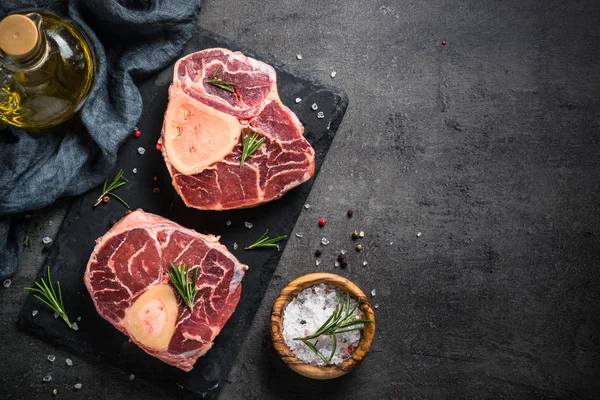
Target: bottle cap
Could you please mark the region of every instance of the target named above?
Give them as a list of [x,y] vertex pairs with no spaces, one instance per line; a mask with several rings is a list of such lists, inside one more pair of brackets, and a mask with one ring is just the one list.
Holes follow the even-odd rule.
[[0,49],[6,54],[15,57],[23,57],[35,49],[39,36],[36,24],[30,19],[24,15],[14,14],[6,17],[0,21]]

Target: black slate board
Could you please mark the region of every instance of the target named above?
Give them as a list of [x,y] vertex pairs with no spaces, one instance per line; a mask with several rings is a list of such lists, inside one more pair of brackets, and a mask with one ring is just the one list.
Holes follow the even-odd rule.
[[[290,235],[310,191],[314,178],[286,194],[282,199],[251,209],[211,212],[188,209],[174,191],[160,152],[155,149],[167,103],[167,90],[171,82],[173,65],[140,85],[145,107],[139,125],[142,135],[139,139],[131,138],[124,145],[119,154],[117,168],[123,168],[130,182],[117,192],[128,201],[132,209],[140,208],[165,217],[202,233],[210,233],[222,236],[221,241],[244,263],[251,267],[244,277],[241,299],[235,312],[215,341],[213,348],[197,362],[192,372],[186,373],[168,365],[146,354],[97,314],[82,280],[86,265],[97,238],[103,235],[111,226],[111,222],[122,218],[126,212],[124,206],[113,200],[94,209],[92,205],[99,194],[99,188],[74,199],[44,265],[52,266],[52,279],[60,281],[67,310],[72,319],[80,318],[78,331],[69,330],[64,322],[53,317],[53,313],[29,295],[19,317],[18,324],[20,328],[49,342],[90,360],[111,365],[160,385],[168,390],[178,391],[183,398],[216,398],[242,344],[256,311],[281,255],[281,251],[273,250],[244,251],[243,247],[252,243],[268,228],[273,235]],[[305,127],[305,136],[315,149],[317,175],[348,105],[347,96],[338,90],[298,77],[283,70],[281,65],[268,58],[259,56],[205,30],[200,30],[187,48],[186,53],[212,47],[223,47],[240,51],[269,63],[277,69],[279,94],[283,102],[296,113]],[[326,117],[318,120],[317,113],[310,108],[315,102]],[[138,154],[137,147],[145,147],[145,155]],[[254,224],[250,230],[244,225],[246,221]],[[240,249],[233,251],[234,241],[238,243]],[[294,103],[297,97],[303,99],[299,104]],[[39,310],[36,316],[32,316],[32,310]],[[154,188],[160,188],[160,193],[154,193]],[[43,267],[38,278],[46,272]],[[137,175],[131,172],[137,167]]]

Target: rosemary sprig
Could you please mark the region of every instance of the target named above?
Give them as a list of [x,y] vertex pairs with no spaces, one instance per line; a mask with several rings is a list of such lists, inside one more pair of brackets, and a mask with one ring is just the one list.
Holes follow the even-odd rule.
[[278,243],[282,240],[287,239],[287,235],[285,235],[273,238],[269,238],[267,235],[268,231],[268,228],[265,232],[256,242],[249,246],[245,248],[247,250],[259,248],[264,247],[278,247]]
[[213,73],[210,78],[210,79],[207,80],[208,83],[216,87],[220,88],[229,92],[234,93],[234,88],[235,84],[232,82],[225,81],[216,78],[216,73],[220,70],[221,66],[219,66]]
[[175,287],[184,301],[191,311],[193,311],[194,301],[198,291],[196,285],[198,274],[198,268],[195,269],[193,277],[191,281],[189,279],[189,266],[184,264],[176,267],[173,263],[170,263],[172,268],[171,270],[166,270],[171,282]]
[[258,134],[256,131],[251,137],[250,135],[251,131],[249,127],[247,127],[245,136],[244,133],[242,139],[243,146],[241,158],[240,163],[240,167],[242,167],[245,160],[255,152],[257,151],[260,146],[264,143],[265,137],[258,139]]
[[[329,366],[337,347],[337,334],[354,331],[359,331],[363,329],[365,324],[374,322],[372,320],[359,318],[354,313],[361,301],[357,301],[353,308],[350,310],[350,295],[346,293],[345,302],[342,296],[338,297],[336,308],[327,320],[313,334],[292,339],[294,340],[300,340]],[[333,342],[333,347],[329,357],[326,357],[309,341],[323,335],[327,335],[331,337]],[[359,328],[355,325],[362,325]]]
[[126,202],[119,196],[112,192],[125,184],[129,181],[123,176],[123,171],[121,168],[109,186],[108,183],[108,178],[105,180],[103,188],[102,193],[98,198],[94,205],[94,207],[98,206],[103,200],[104,196],[110,195],[115,198],[121,202],[129,209],[131,209],[127,202]]
[[34,295],[34,297],[41,301],[57,313],[67,324],[69,328],[73,328],[65,310],[59,281],[56,282],[56,291],[51,280],[50,268],[48,265],[47,276],[47,282],[41,277],[40,282],[35,282],[36,286],[35,288],[30,287],[26,287],[23,289],[39,293]]

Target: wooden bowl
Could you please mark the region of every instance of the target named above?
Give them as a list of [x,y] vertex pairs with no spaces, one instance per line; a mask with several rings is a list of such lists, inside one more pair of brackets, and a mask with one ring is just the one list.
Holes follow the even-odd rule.
[[[298,278],[290,283],[282,290],[273,307],[271,317],[271,336],[275,349],[284,362],[292,369],[302,375],[314,379],[330,379],[342,376],[347,373],[360,363],[367,354],[373,341],[375,333],[375,317],[371,306],[365,294],[352,282],[335,274],[325,273],[313,273]],[[364,317],[374,322],[365,325],[358,345],[351,354],[349,358],[338,364],[333,364],[329,366],[317,366],[308,364],[296,357],[287,345],[283,337],[283,313],[290,301],[299,293],[305,289],[322,283],[331,285],[349,293],[354,299],[361,301],[360,308]]]

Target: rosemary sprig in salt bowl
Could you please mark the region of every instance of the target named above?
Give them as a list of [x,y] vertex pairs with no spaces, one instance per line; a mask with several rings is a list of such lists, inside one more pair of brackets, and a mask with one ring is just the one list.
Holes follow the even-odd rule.
[[375,314],[366,296],[354,283],[343,277],[329,273],[314,273],[299,277],[287,285],[281,292],[274,304],[271,316],[271,337],[277,353],[290,368],[304,376],[315,379],[330,379],[346,374],[360,363],[368,353],[375,335]]
[[[350,296],[346,291],[345,296],[345,302],[342,296],[338,296],[337,303],[335,309],[328,319],[312,334],[301,337],[292,338],[295,340],[300,340],[323,361],[329,366],[337,348],[337,335],[344,333],[363,330],[365,324],[374,322],[372,320],[360,318],[355,312],[359,305],[360,301],[355,302],[354,306],[350,309]],[[329,357],[325,357],[310,340],[324,335],[328,336],[332,339],[333,345]]]

